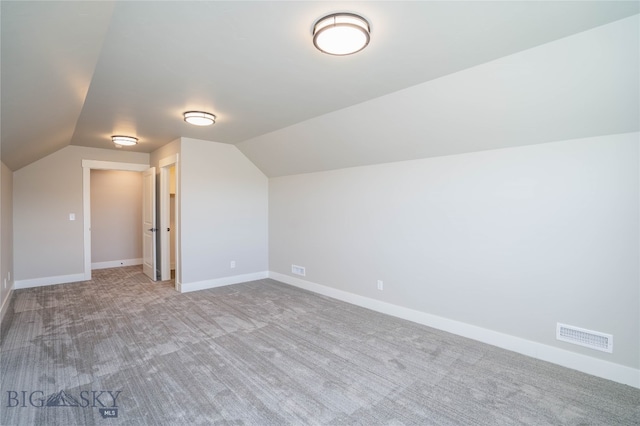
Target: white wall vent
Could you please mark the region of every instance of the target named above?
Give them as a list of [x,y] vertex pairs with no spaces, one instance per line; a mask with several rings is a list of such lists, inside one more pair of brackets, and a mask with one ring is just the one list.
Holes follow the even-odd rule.
[[593,349],[611,353],[613,352],[613,336],[609,334],[593,331],[559,323],[557,323],[556,336],[557,339],[563,341],[587,347]]
[[306,275],[306,272],[305,267],[295,265],[291,265],[291,271],[292,273],[297,275],[304,276]]

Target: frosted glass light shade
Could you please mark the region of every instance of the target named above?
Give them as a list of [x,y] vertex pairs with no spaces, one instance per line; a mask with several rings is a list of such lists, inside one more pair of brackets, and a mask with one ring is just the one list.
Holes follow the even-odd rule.
[[201,126],[206,126],[214,124],[216,119],[215,115],[206,112],[196,111],[189,111],[184,113],[184,120],[189,123],[194,125]]
[[313,36],[313,44],[321,51],[328,54],[341,56],[355,53],[365,48],[368,44],[370,40],[370,27],[368,22],[363,18],[357,15],[348,13],[338,13],[324,16],[314,25]]
[[114,144],[122,146],[132,146],[137,144],[138,143],[138,139],[134,137],[126,136],[115,135],[111,137]]

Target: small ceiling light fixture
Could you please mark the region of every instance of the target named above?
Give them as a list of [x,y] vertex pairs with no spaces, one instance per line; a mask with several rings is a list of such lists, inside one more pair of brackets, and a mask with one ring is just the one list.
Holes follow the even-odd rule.
[[215,123],[216,116],[212,114],[206,112],[196,111],[189,111],[184,113],[184,120],[189,123],[194,125],[201,126],[206,126],[211,125]]
[[132,146],[137,144],[138,143],[138,139],[134,137],[117,135],[113,135],[112,138],[113,143],[117,145],[118,146]]
[[318,20],[315,24],[313,30],[313,42],[316,48],[325,53],[338,56],[349,55],[358,52],[366,47],[370,40],[370,27],[368,21],[358,15],[350,13],[334,13],[326,16]]

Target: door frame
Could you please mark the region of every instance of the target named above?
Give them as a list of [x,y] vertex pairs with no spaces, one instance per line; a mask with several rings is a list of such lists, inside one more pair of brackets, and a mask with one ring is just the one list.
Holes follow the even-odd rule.
[[92,275],[91,262],[91,207],[90,174],[91,170],[110,170],[131,171],[142,172],[150,168],[150,164],[142,164],[117,162],[94,160],[88,160],[82,159],[83,177],[83,225],[84,247],[84,281],[91,280]]
[[175,243],[173,249],[175,253],[175,287],[178,291],[181,280],[180,233],[179,231],[180,206],[179,155],[177,153],[159,160],[160,178],[159,201],[160,223],[159,227],[160,231],[160,280],[165,281],[170,279],[171,264],[170,259],[171,247],[168,229],[170,225],[170,168],[175,166],[175,217],[174,221]]

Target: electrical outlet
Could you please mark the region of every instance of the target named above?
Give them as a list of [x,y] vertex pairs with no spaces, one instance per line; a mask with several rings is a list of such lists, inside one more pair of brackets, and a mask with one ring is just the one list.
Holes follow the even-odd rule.
[[382,280],[378,280],[377,283],[377,289],[381,291],[383,290],[383,282]]
[[294,265],[291,266],[291,271],[292,273],[297,275],[304,276],[306,275],[306,271],[305,267]]
[[230,264],[230,268],[232,269],[236,267],[236,261],[231,261]]

